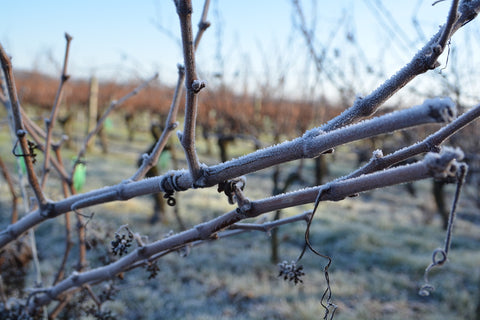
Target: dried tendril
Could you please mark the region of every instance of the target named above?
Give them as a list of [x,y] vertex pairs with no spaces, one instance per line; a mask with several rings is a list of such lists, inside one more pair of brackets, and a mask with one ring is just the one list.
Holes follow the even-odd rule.
[[444,247],[435,249],[432,254],[432,261],[429,265],[425,270],[424,277],[424,284],[420,288],[418,294],[421,296],[428,296],[434,291],[435,287],[429,283],[428,275],[433,268],[437,266],[442,266],[447,261],[448,257],[448,252],[450,248],[453,230],[453,226],[456,215],[456,210],[462,187],[464,183],[468,167],[465,163],[460,163],[458,166],[459,171],[457,173],[457,184],[451,210],[449,215],[448,224],[446,232],[446,237]]

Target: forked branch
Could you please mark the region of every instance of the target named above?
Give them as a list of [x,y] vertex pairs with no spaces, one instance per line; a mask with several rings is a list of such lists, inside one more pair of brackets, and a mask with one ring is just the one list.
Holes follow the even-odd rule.
[[193,36],[191,20],[192,10],[193,12],[191,0],[179,0],[174,3],[176,3],[177,11],[180,21],[183,49],[185,73],[186,103],[185,101],[185,121],[183,133],[179,137],[182,145],[184,149],[187,162],[193,181],[193,186],[201,175],[201,169],[195,146],[195,133],[197,113],[198,95],[201,89],[205,87],[205,82],[198,80],[196,71]]
[[[141,166],[137,171],[129,180],[136,181],[142,179],[151,167],[155,165],[158,161],[161,153],[165,147],[170,136],[174,129],[178,126],[176,118],[180,102],[180,98],[183,93],[185,77],[185,67],[182,65],[178,65],[178,76],[173,98],[165,124],[165,128],[150,155],[145,155]],[[203,34],[210,25],[211,24],[207,21],[207,17],[210,1],[211,0],[205,0],[201,18],[198,24],[198,28],[199,28],[195,37],[194,46],[194,52],[198,47]]]

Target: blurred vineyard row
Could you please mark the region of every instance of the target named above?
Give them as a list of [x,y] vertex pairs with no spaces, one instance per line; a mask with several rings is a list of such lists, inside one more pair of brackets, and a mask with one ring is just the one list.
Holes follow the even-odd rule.
[[[221,154],[220,161],[229,160],[225,148],[228,143],[236,139],[254,141],[258,148],[262,143],[258,140],[268,138],[263,143],[277,143],[300,135],[311,127],[318,126],[342,112],[348,106],[322,98],[318,101],[285,98],[273,89],[269,90],[259,90],[255,93],[237,93],[225,85],[221,84],[203,89],[199,99],[197,126],[200,134],[205,138],[213,137],[217,140]],[[129,139],[133,139],[136,130],[148,131],[153,122],[163,124],[169,110],[174,93],[174,88],[161,83],[157,80],[126,101],[117,112],[123,117],[129,132]],[[21,71],[16,73],[17,88],[22,105],[28,109],[28,114],[35,119],[43,119],[50,112],[58,87],[59,79],[37,72]],[[66,82],[59,119],[64,134],[74,135],[68,125],[87,118],[90,95],[90,79],[81,80],[71,79]],[[372,139],[358,143],[354,146],[359,158],[359,162],[367,160],[375,149],[382,149],[386,155],[399,145],[406,146],[422,139],[436,128],[422,127],[390,135],[385,139]],[[120,98],[130,92],[141,83],[141,80],[124,83],[103,80],[98,83],[98,115],[100,116],[112,101]],[[453,137],[453,143],[469,153],[467,157],[472,160],[471,174],[479,170],[477,164],[480,154],[480,146],[476,139],[480,134],[480,124],[475,122]],[[384,113],[394,108],[411,107],[396,105],[382,108],[379,112]],[[138,123],[138,117],[143,121],[150,119],[150,123]],[[465,107],[459,106],[461,114],[465,111]]]
[[[275,90],[258,90],[258,93],[236,93],[224,84],[204,89],[200,95],[197,120],[199,130],[203,137],[214,136],[221,139],[230,139],[240,138],[258,141],[261,135],[276,143],[297,136],[313,126],[318,126],[342,112],[347,106],[321,97],[320,101],[290,99],[277,96]],[[140,128],[132,124],[138,116],[147,114],[149,119],[153,122],[163,123],[171,104],[174,88],[156,81],[125,102],[118,111],[124,118],[130,132],[128,137],[133,137],[135,130],[148,130],[150,123],[142,123]],[[16,78],[20,101],[31,116],[42,119],[50,112],[60,80],[37,72],[22,71],[16,73]],[[84,119],[78,115],[87,113],[90,95],[90,80],[80,80],[72,79],[67,82],[64,92],[59,120],[68,135],[68,123]],[[134,89],[141,81],[120,84],[113,81],[100,81],[98,89],[98,114],[101,115],[104,109],[114,100],[118,99]],[[382,146],[373,141],[362,143],[364,151],[370,152],[377,148],[383,149],[387,154],[391,146],[400,144],[407,145],[424,138],[430,131],[423,127],[394,135],[391,139],[383,140]],[[477,121],[452,138],[457,145],[473,154],[480,154],[480,147],[475,138],[480,135],[480,126]],[[385,112],[392,108],[410,107],[397,105],[383,108],[380,112]],[[459,106],[460,112],[465,112],[464,108]]]
[[[202,91],[200,97],[198,119],[198,125],[201,129],[203,134],[240,135],[249,135],[256,136],[265,132],[274,135],[286,135],[291,137],[304,131],[314,125],[318,125],[338,114],[345,107],[331,105],[326,99],[320,102],[293,100],[281,98],[276,98],[271,94],[259,94],[235,93],[226,86],[219,86]],[[17,87],[22,105],[38,116],[45,112],[50,112],[60,80],[37,72],[27,72],[23,71],[16,74]],[[120,109],[126,121],[130,121],[143,112],[152,115],[151,119],[162,119],[167,115],[175,89],[158,82],[152,83],[145,89],[125,102]],[[67,82],[63,97],[62,114],[59,121],[65,121],[79,112],[86,112],[89,103],[90,89],[90,80],[71,80]],[[98,92],[99,115],[112,101],[123,96],[134,89],[141,82],[118,83],[111,81],[100,81]]]

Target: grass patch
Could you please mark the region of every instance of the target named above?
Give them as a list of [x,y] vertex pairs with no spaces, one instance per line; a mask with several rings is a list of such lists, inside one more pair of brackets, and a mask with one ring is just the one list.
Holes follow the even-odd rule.
[[[368,193],[359,197],[338,202],[327,202],[320,205],[311,229],[311,243],[319,251],[334,258],[330,273],[334,302],[340,306],[336,319],[472,319],[479,299],[480,267],[480,226],[473,221],[460,219],[456,224],[449,261],[444,267],[435,269],[429,278],[437,288],[429,298],[417,296],[425,268],[430,262],[432,250],[443,245],[444,235],[439,218],[425,226],[425,211],[429,209],[429,182],[417,183],[418,198],[409,197],[402,185]],[[326,287],[323,269],[326,261],[308,252],[301,262],[305,268],[304,284],[294,286],[279,279],[276,265],[270,262],[270,239],[268,234],[251,232],[192,248],[187,257],[176,254],[168,255],[158,261],[159,275],[154,280],[148,280],[148,273],[142,268],[126,273],[123,280],[117,279],[113,281],[119,290],[114,301],[107,302],[103,308],[111,310],[121,319],[318,319],[324,313],[319,301]],[[167,208],[167,224],[150,226],[148,219],[152,211],[153,201],[146,196],[123,202],[116,202],[89,208],[85,213],[96,213],[87,226],[87,239],[93,248],[87,252],[91,267],[102,265],[102,257],[108,256],[109,242],[120,225],[128,224],[133,231],[147,236],[150,242],[162,238],[172,230],[179,230],[171,208]],[[138,144],[132,143],[126,147],[122,130],[110,153],[105,155],[96,150],[87,157],[87,184],[84,191],[118,183],[132,175],[136,169],[136,160],[149,141],[147,133],[137,135]],[[189,227],[234,209],[228,204],[224,195],[212,188],[204,190],[190,190],[176,195],[179,213]],[[43,276],[47,284],[58,266],[64,247],[64,218],[60,217],[43,224],[36,229]],[[305,223],[300,223],[281,227],[279,231],[281,259],[294,260],[302,249]],[[247,176],[246,195],[252,200],[270,196],[272,188],[271,170],[264,170]],[[329,164],[331,177],[342,176],[354,166],[354,157],[337,157]],[[238,142],[232,146],[232,155],[237,156],[248,152],[251,146]],[[282,211],[284,216],[300,213],[313,207],[309,205]],[[6,147],[9,137],[0,129],[0,149],[2,153],[9,151]],[[458,212],[473,211],[467,200],[462,199]],[[306,159],[304,173],[306,177],[312,176],[313,164]],[[71,272],[76,262],[74,247],[66,269]],[[202,162],[216,163],[216,156],[201,154]],[[9,205],[9,198],[1,196],[0,205],[5,213]],[[55,187],[53,183],[48,193],[60,197]],[[5,184],[0,184],[1,195],[8,194]],[[287,172],[294,168],[292,164],[281,167]],[[93,288],[100,292],[104,283]],[[28,282],[33,287],[33,275]],[[64,158],[69,160],[75,151]]]

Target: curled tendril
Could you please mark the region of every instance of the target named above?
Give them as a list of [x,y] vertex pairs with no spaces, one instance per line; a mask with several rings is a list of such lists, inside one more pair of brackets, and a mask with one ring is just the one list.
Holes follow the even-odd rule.
[[185,189],[180,187],[177,182],[178,176],[172,175],[164,178],[161,182],[161,190],[165,193],[163,197],[167,200],[167,204],[170,206],[175,206],[176,204],[176,199],[173,197],[174,191],[182,191],[187,189]]
[[420,289],[419,290],[418,294],[421,296],[426,297],[430,295],[434,290],[435,289],[434,286],[431,285],[427,283],[423,285],[422,285]]
[[432,256],[432,265],[436,266],[440,266],[444,264],[447,260],[447,255],[446,251],[440,248],[439,248],[435,250],[434,249]]
[[320,190],[317,196],[313,210],[308,219],[305,234],[305,244],[298,258],[290,263],[285,261],[279,264],[280,270],[279,276],[283,276],[284,280],[294,281],[295,284],[304,282],[299,278],[304,275],[303,266],[297,264],[302,258],[307,250],[308,249],[316,255],[323,258],[327,259],[328,261],[324,268],[324,274],[327,286],[323,294],[320,302],[325,311],[323,319],[333,319],[336,311],[338,307],[332,301],[332,293],[330,279],[328,270],[332,262],[332,257],[323,254],[314,249],[310,242],[310,229],[313,218],[317,210],[323,194],[330,189],[327,187]]
[[433,251],[432,256],[432,261],[429,266],[425,269],[424,278],[424,284],[420,288],[418,294],[421,296],[428,296],[434,291],[435,287],[429,283],[428,276],[429,272],[436,266],[442,266],[447,261],[448,257],[448,252],[450,248],[452,236],[453,228],[453,224],[455,219],[456,213],[456,209],[459,198],[460,197],[461,189],[464,183],[468,167],[465,163],[459,163],[457,167],[457,185],[454,198],[452,203],[452,207],[449,216],[448,224],[446,232],[446,236],[444,248],[438,248]]
[[176,200],[173,196],[173,193],[169,194],[165,194],[164,197],[165,198],[167,199],[167,204],[170,206],[175,206],[176,204]]
[[434,291],[435,287],[429,283],[428,276],[430,270],[437,266],[442,266],[447,260],[447,253],[444,249],[440,248],[433,250],[432,257],[432,261],[428,267],[426,268],[424,276],[424,282],[425,282],[420,288],[418,294],[425,297],[428,296]]

